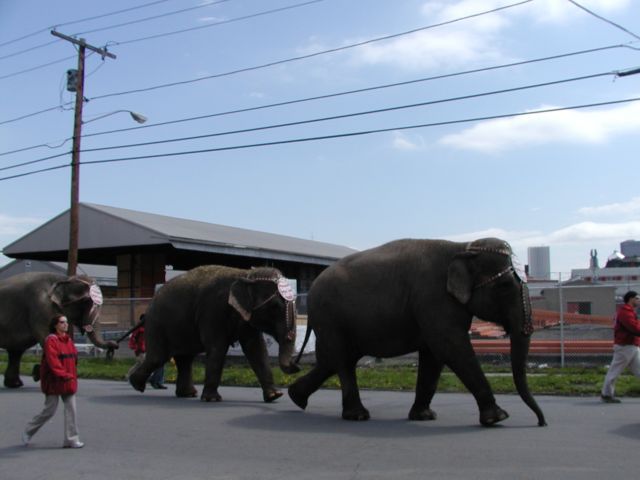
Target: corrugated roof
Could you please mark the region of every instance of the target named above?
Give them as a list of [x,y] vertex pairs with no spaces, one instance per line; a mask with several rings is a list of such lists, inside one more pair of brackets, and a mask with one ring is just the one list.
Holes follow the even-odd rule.
[[[80,203],[80,249],[105,249],[123,246],[133,246],[170,244],[176,249],[298,261],[320,264],[327,264],[357,251],[348,247],[287,236],[132,210],[88,203]],[[3,253],[8,256],[24,256],[30,252],[62,251],[68,247],[69,211],[66,211],[20,239],[4,248]]]

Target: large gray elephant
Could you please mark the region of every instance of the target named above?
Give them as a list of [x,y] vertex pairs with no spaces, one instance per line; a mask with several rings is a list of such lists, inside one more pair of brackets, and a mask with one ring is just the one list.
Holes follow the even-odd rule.
[[525,369],[532,329],[530,300],[525,276],[514,260],[509,244],[502,240],[487,237],[467,244],[438,240],[399,240],[345,257],[327,269],[315,280],[308,294],[308,318],[309,326],[303,347],[312,329],[316,336],[316,365],[310,372],[296,380],[289,388],[289,394],[294,403],[305,410],[309,398],[333,373],[339,376],[342,392],[343,418],[350,420],[367,420],[370,412],[361,403],[356,377],[356,363],[364,355],[386,358],[418,351],[419,361],[415,400],[409,412],[410,420],[432,420],[436,415],[429,407],[444,365],[450,367],[476,399],[480,413],[480,424],[487,426],[508,418],[508,414],[498,406],[471,344],[469,332],[473,315],[502,325],[511,338],[511,361],[514,383],[521,398],[536,413],[540,427],[546,424],[544,415],[529,391]]
[[218,401],[222,399],[218,391],[226,355],[231,344],[238,342],[262,386],[264,402],[271,402],[283,394],[275,388],[263,332],[272,336],[279,343],[279,364],[284,373],[295,373],[300,370],[292,361],[295,343],[296,327],[295,296],[288,282],[277,269],[264,267],[247,270],[212,265],[198,267],[170,281],[159,290],[149,306],[145,316],[146,357],[141,366],[130,375],[129,381],[135,389],[142,392],[151,373],[173,357],[177,367],[176,397],[195,397],[197,393],[192,376],[192,362],[198,354],[205,352],[205,379],[201,401]]
[[95,346],[107,349],[118,349],[116,342],[104,342],[94,329],[94,325],[99,315],[102,296],[100,289],[91,278],[83,276],[68,277],[64,275],[39,272],[30,272],[13,276],[0,283],[0,347],[8,351],[8,364],[4,377],[4,385],[9,388],[17,388],[23,385],[19,375],[20,362],[24,351],[38,343],[42,346],[48,333],[48,323],[55,314],[64,314],[71,324],[81,329]]

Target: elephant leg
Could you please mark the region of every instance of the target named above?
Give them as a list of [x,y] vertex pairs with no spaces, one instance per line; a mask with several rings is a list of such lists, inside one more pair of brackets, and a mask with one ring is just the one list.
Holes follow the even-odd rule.
[[283,393],[275,388],[272,370],[269,362],[267,348],[263,336],[260,334],[254,335],[247,338],[240,338],[240,343],[243,351],[263,390],[263,398],[264,402],[269,403],[281,397]]
[[4,386],[8,388],[18,388],[23,386],[23,383],[20,378],[20,364],[22,356],[24,352],[23,350],[8,350],[8,363],[7,367],[5,371],[4,382]]
[[218,392],[218,388],[220,384],[228,346],[224,345],[218,345],[207,351],[205,370],[205,378],[203,390],[201,397],[201,401],[209,402],[213,401],[217,402],[222,401],[222,397]]
[[146,355],[143,361],[129,376],[129,382],[133,387],[136,391],[145,392],[146,384],[150,376],[153,372],[155,368],[153,367],[159,362],[154,362],[150,360]]
[[436,414],[430,407],[431,401],[436,391],[437,386],[444,364],[436,358],[426,346],[419,350],[419,359],[415,400],[407,418],[411,420],[432,420],[436,419]]
[[335,372],[320,364],[316,364],[316,366],[307,374],[299,378],[288,387],[288,394],[292,401],[299,407],[304,410],[308,404],[308,399],[314,392],[318,390],[327,379],[332,376]]
[[348,420],[362,421],[370,418],[369,412],[362,404],[357,383],[356,368],[356,364],[360,357],[352,354],[348,354],[344,349],[343,360],[337,370],[337,374],[340,380],[342,393],[342,418]]
[[480,423],[484,426],[489,426],[504,420],[509,417],[508,413],[498,406],[489,383],[481,368],[470,341],[466,337],[464,342],[458,343],[454,346],[450,344],[446,347],[445,362],[459,378],[465,386],[473,395],[477,402],[480,413]]
[[176,388],[176,397],[197,397],[197,390],[193,384],[192,369],[192,364],[194,359],[194,355],[178,355],[173,357],[175,359],[177,371]]

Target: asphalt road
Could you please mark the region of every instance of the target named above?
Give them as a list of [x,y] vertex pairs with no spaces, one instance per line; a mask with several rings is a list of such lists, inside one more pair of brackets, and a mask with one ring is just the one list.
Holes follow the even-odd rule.
[[286,395],[274,404],[263,404],[259,388],[222,388],[223,403],[207,404],[195,399],[175,399],[172,390],[137,393],[123,382],[80,380],[78,403],[80,432],[86,447],[78,450],[62,449],[62,407],[26,448],[19,441],[26,422],[41,409],[43,398],[36,383],[24,377],[26,387],[16,391],[0,387],[0,480],[137,479],[261,479],[316,479],[574,479],[633,478],[638,472],[637,450],[640,445],[640,399],[626,399],[619,405],[604,405],[595,398],[541,396],[537,398],[550,426],[538,428],[534,414],[516,396],[498,395],[498,403],[512,415],[497,428],[479,427],[477,409],[471,394],[437,394],[432,405],[440,417],[433,422],[410,422],[405,419],[413,399],[412,393],[364,391],[361,397],[373,416],[370,421],[357,423],[340,420],[340,391],[322,390],[313,395],[305,413],[293,405]]

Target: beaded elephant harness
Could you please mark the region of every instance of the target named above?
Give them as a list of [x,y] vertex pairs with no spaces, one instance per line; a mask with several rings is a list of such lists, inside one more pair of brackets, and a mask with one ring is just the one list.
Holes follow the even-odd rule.
[[285,302],[285,319],[287,331],[286,338],[289,340],[293,340],[296,336],[295,313],[295,305],[296,295],[287,279],[281,276],[276,277],[254,278],[251,279],[255,281],[266,281],[275,283],[278,289],[270,296],[251,310],[255,311],[267,304],[277,296],[280,295]]
[[500,248],[483,247],[469,243],[466,248],[467,252],[494,253],[508,257],[510,261],[507,267],[474,286],[474,289],[478,289],[490,284],[505,275],[509,274],[513,274],[520,284],[520,289],[525,322],[523,326],[523,334],[530,335],[533,333],[533,325],[531,319],[532,314],[528,296],[524,287],[527,282],[526,273],[515,257],[510,247],[506,243]]

